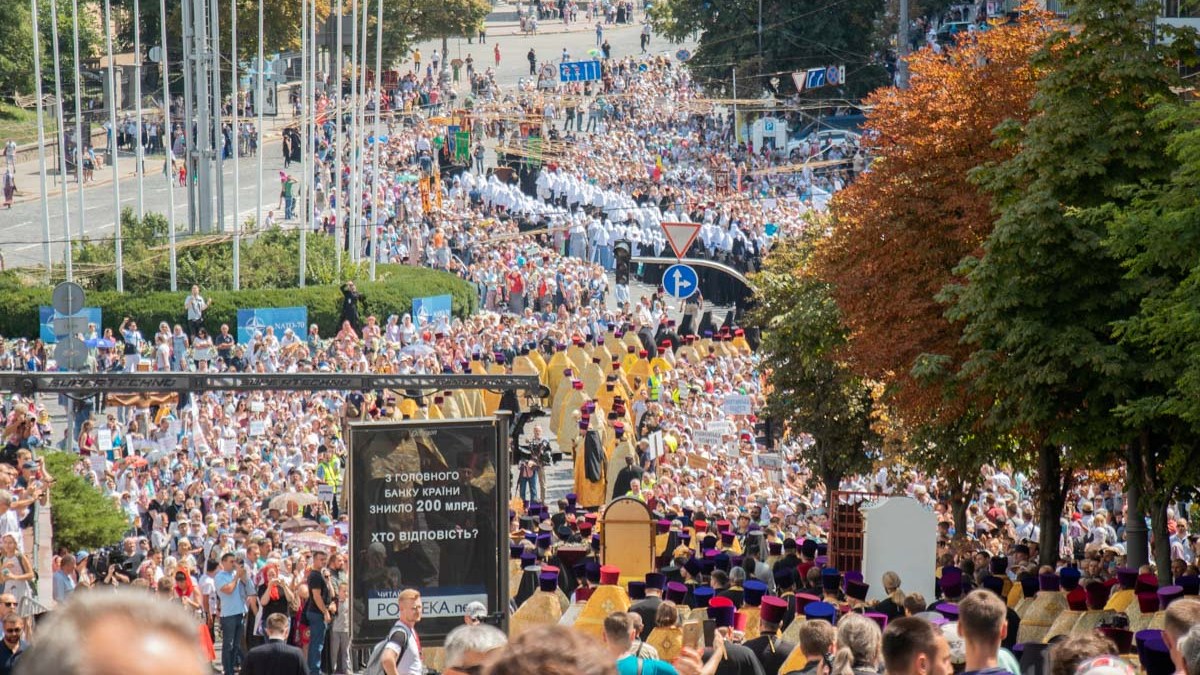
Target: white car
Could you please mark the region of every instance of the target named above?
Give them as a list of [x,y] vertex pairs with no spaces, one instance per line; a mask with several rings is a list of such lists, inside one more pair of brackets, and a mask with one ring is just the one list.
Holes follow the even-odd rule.
[[813,140],[823,153],[829,148],[838,144],[851,145],[860,138],[860,134],[851,131],[839,129],[822,129],[802,139],[796,139],[789,141],[786,147],[786,153],[788,156]]

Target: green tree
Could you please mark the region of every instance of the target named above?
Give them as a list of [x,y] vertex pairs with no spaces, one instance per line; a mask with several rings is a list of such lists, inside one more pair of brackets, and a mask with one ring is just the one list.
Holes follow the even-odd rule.
[[[263,45],[265,57],[281,52],[297,50],[301,47],[303,17],[301,0],[263,3],[264,24]],[[258,3],[247,0],[237,0],[238,42],[239,60],[256,59],[258,48]],[[138,0],[138,15],[143,59],[151,48],[161,44],[161,9],[159,0]],[[166,0],[168,44],[172,70],[178,68],[183,54],[182,4],[180,0]],[[114,12],[122,17],[117,23],[114,48],[133,50],[135,42],[133,14],[134,0],[112,0]],[[230,0],[218,1],[218,8],[223,69],[227,79],[229,68],[228,56],[231,46]],[[318,35],[322,24],[330,14],[331,0],[316,0]],[[148,61],[143,68],[144,72],[157,67]]]
[[1200,444],[1195,436],[1200,428],[1200,407],[1198,400],[1200,330],[1196,326],[1200,259],[1195,248],[1200,241],[1200,203],[1195,194],[1200,185],[1200,134],[1196,131],[1200,110],[1196,104],[1163,99],[1151,115],[1160,130],[1168,135],[1166,155],[1173,170],[1166,184],[1151,184],[1138,191],[1135,198],[1114,222],[1109,242],[1127,266],[1129,282],[1136,286],[1141,302],[1135,315],[1117,325],[1121,344],[1139,357],[1143,380],[1119,408],[1130,427],[1146,430],[1130,447],[1127,463],[1130,480],[1137,483],[1152,518],[1155,562],[1160,570],[1169,569],[1170,557],[1166,521],[1167,505],[1200,480]]
[[33,55],[31,10],[29,0],[0,0],[0,16],[6,17],[4,21],[0,21],[0,45],[4,45],[4,49],[0,49],[0,97],[6,98],[14,94],[29,95],[34,90],[33,73]]
[[814,442],[798,457],[825,486],[830,495],[844,477],[869,471],[878,453],[879,436],[875,425],[877,412],[872,384],[857,376],[841,354],[848,336],[829,285],[808,272],[815,242],[805,236],[779,242],[765,260],[763,269],[752,278],[757,304],[750,321],[764,331],[760,352],[769,367],[768,381],[772,391],[767,404],[766,416],[782,421],[794,434],[807,433]]
[[[883,44],[877,29],[885,7],[882,3],[859,0],[833,4],[819,0],[760,0],[720,0],[673,0],[669,2],[655,2],[649,13],[651,23],[657,32],[676,42],[699,33],[699,44],[689,64],[695,77],[716,92],[723,88],[728,97],[733,93],[733,67],[737,69],[738,98],[756,98],[770,86],[771,77],[779,77],[779,93],[794,94],[795,88],[787,73],[817,66],[845,65],[847,84],[806,92],[806,96],[857,99],[887,82],[887,69],[877,56]],[[762,28],[761,53],[758,47],[760,7]]]
[[1019,151],[1010,159],[980,169],[975,178],[992,194],[999,218],[979,257],[964,262],[967,284],[949,288],[950,319],[965,321],[963,339],[975,349],[962,368],[993,402],[990,414],[998,429],[1029,441],[1037,456],[1043,556],[1052,558],[1058,549],[1060,518],[1074,468],[1106,458],[1138,435],[1116,416],[1114,409],[1138,379],[1139,362],[1114,337],[1112,326],[1136,311],[1138,296],[1126,281],[1120,260],[1104,241],[1116,210],[1128,203],[1133,186],[1160,183],[1169,175],[1162,136],[1147,119],[1147,100],[1167,95],[1180,78],[1168,58],[1194,48],[1193,41],[1155,42],[1154,8],[1133,0],[1081,0],[1072,7],[1072,29],[1055,32],[1032,62],[1046,73],[1031,104],[1036,115],[1025,124],[1008,123],[999,128],[1001,142],[1018,144]]
[[130,528],[130,524],[126,516],[112,500],[79,474],[90,469],[76,454],[63,452],[51,452],[45,454],[46,468],[56,481],[50,491],[51,521],[54,529],[53,540],[54,547],[75,551],[117,544]]

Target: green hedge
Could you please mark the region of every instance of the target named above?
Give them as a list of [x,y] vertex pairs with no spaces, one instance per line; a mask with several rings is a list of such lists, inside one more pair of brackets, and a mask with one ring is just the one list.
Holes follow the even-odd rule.
[[[451,294],[453,314],[462,318],[477,310],[478,296],[473,285],[451,274],[424,268],[399,265],[378,265],[376,282],[358,282],[358,289],[366,298],[367,311],[362,316],[373,314],[383,323],[389,314],[409,313],[414,298]],[[262,290],[218,291],[202,293],[210,303],[204,321],[212,334],[224,322],[235,328],[238,309],[297,306],[308,306],[308,323],[317,323],[324,337],[336,335],[340,313],[341,293],[339,286],[309,286],[304,288]],[[159,322],[184,323],[183,303],[188,292],[119,293],[112,291],[89,291],[85,305],[102,308],[104,326],[116,329],[124,316],[132,316],[147,335],[155,330]],[[36,337],[39,331],[38,305],[51,305],[51,288],[16,287],[10,284],[0,284],[0,335],[7,337]]]

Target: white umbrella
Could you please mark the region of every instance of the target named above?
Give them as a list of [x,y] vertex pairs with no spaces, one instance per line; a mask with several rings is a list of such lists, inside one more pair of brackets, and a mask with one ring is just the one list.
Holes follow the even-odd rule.
[[314,504],[320,501],[319,497],[313,493],[291,492],[286,492],[278,495],[271,499],[269,503],[269,508],[284,511],[289,503],[294,504],[301,508]]

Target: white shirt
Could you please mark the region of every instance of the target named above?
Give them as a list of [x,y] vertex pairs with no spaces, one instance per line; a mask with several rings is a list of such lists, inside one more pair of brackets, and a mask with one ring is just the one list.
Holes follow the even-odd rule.
[[[408,634],[408,641],[397,663],[396,672],[400,675],[423,675],[424,669],[420,654],[420,643],[415,631],[402,623],[398,622],[393,626],[392,631],[401,630],[406,630]],[[394,652],[398,652],[397,646],[389,641],[384,649]]]

